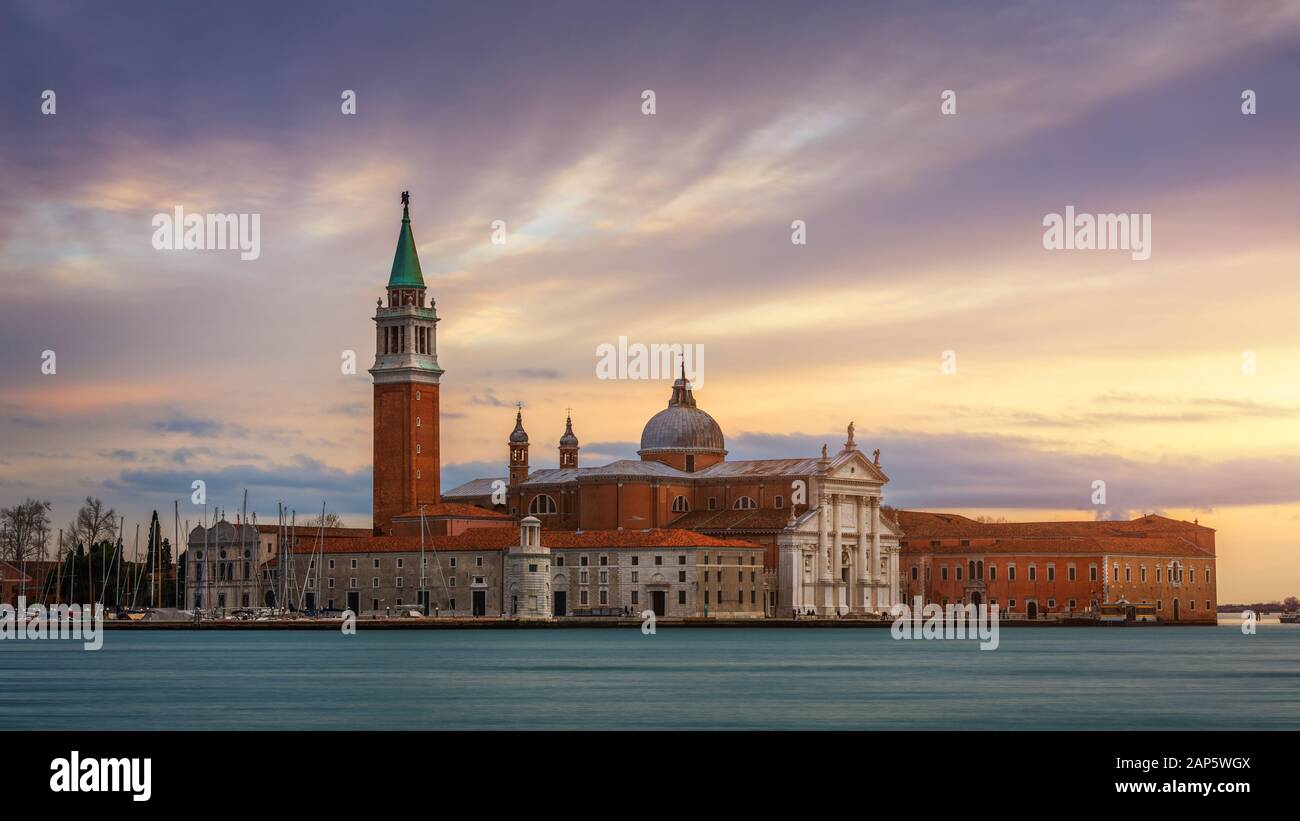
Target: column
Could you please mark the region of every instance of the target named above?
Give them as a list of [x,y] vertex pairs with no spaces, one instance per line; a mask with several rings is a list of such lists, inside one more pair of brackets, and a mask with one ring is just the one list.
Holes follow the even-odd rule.
[[826,496],[821,496],[818,512],[818,556],[817,560],[818,580],[823,582],[831,579],[831,570],[827,555],[828,546],[827,531],[829,523],[826,513],[827,501]]
[[831,497],[832,511],[832,525],[834,529],[831,545],[832,582],[831,591],[834,612],[838,613],[841,605],[840,598],[840,593],[842,589],[842,528],[841,517],[842,495],[833,493]]
[[856,576],[857,582],[854,598],[854,610],[865,610],[869,605],[869,599],[868,586],[869,582],[868,567],[869,556],[867,526],[867,505],[863,497],[855,496],[855,511],[857,540],[856,561],[858,568]]
[[880,515],[879,511],[880,501],[879,497],[871,497],[871,545],[869,571],[869,580],[873,583],[871,604],[874,609],[879,610],[880,604],[879,587],[874,584],[879,581],[880,556]]

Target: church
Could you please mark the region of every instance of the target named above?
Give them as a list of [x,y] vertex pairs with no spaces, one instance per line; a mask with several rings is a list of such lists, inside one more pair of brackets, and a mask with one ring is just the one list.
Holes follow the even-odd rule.
[[768,616],[875,614],[899,601],[899,527],[881,510],[886,477],[876,450],[869,459],[858,447],[851,422],[843,445],[833,454],[825,444],[820,455],[773,459],[728,461],[724,430],[698,403],[684,364],[664,407],[650,416],[641,433],[638,459],[584,467],[571,416],[559,441],[558,469],[531,470],[528,437],[521,409],[504,441],[503,476],[479,478],[444,492],[439,485],[439,385],[444,373],[437,362],[436,303],[427,294],[411,225],[408,195],[404,193],[401,227],[385,296],[376,307],[376,358],[370,372],[374,380],[373,465],[374,532],[376,536],[454,535],[481,528],[517,527],[525,516],[539,521],[543,545],[551,534],[678,532],[757,546],[762,557],[761,607]]

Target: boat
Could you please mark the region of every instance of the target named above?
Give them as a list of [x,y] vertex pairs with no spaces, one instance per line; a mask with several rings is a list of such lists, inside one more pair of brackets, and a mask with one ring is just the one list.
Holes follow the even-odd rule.
[[1290,612],[1283,612],[1279,614],[1279,622],[1285,624],[1300,624],[1300,611],[1292,611]]

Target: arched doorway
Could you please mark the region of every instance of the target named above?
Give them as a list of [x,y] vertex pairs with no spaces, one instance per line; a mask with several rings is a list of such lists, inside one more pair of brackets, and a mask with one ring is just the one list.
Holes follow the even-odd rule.
[[970,602],[972,606],[979,607],[983,603],[981,594],[977,591],[972,591],[970,595]]
[[264,601],[264,606],[271,608],[275,608],[275,591],[269,590],[265,592]]
[[1031,600],[1027,602],[1026,607],[1027,618],[1032,620],[1037,618],[1038,612],[1038,606],[1036,601]]

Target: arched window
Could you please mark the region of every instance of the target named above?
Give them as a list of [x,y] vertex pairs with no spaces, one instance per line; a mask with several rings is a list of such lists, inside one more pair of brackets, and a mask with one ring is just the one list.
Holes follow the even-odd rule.
[[746,496],[740,496],[735,502],[733,506],[734,509],[748,510],[757,508],[757,504],[753,498]]
[[672,512],[677,513],[684,513],[689,512],[690,508],[689,502],[686,497],[682,495],[677,495],[672,502]]
[[553,498],[546,494],[540,494],[532,499],[529,506],[529,513],[534,515],[541,514],[554,514],[557,510],[556,504]]

